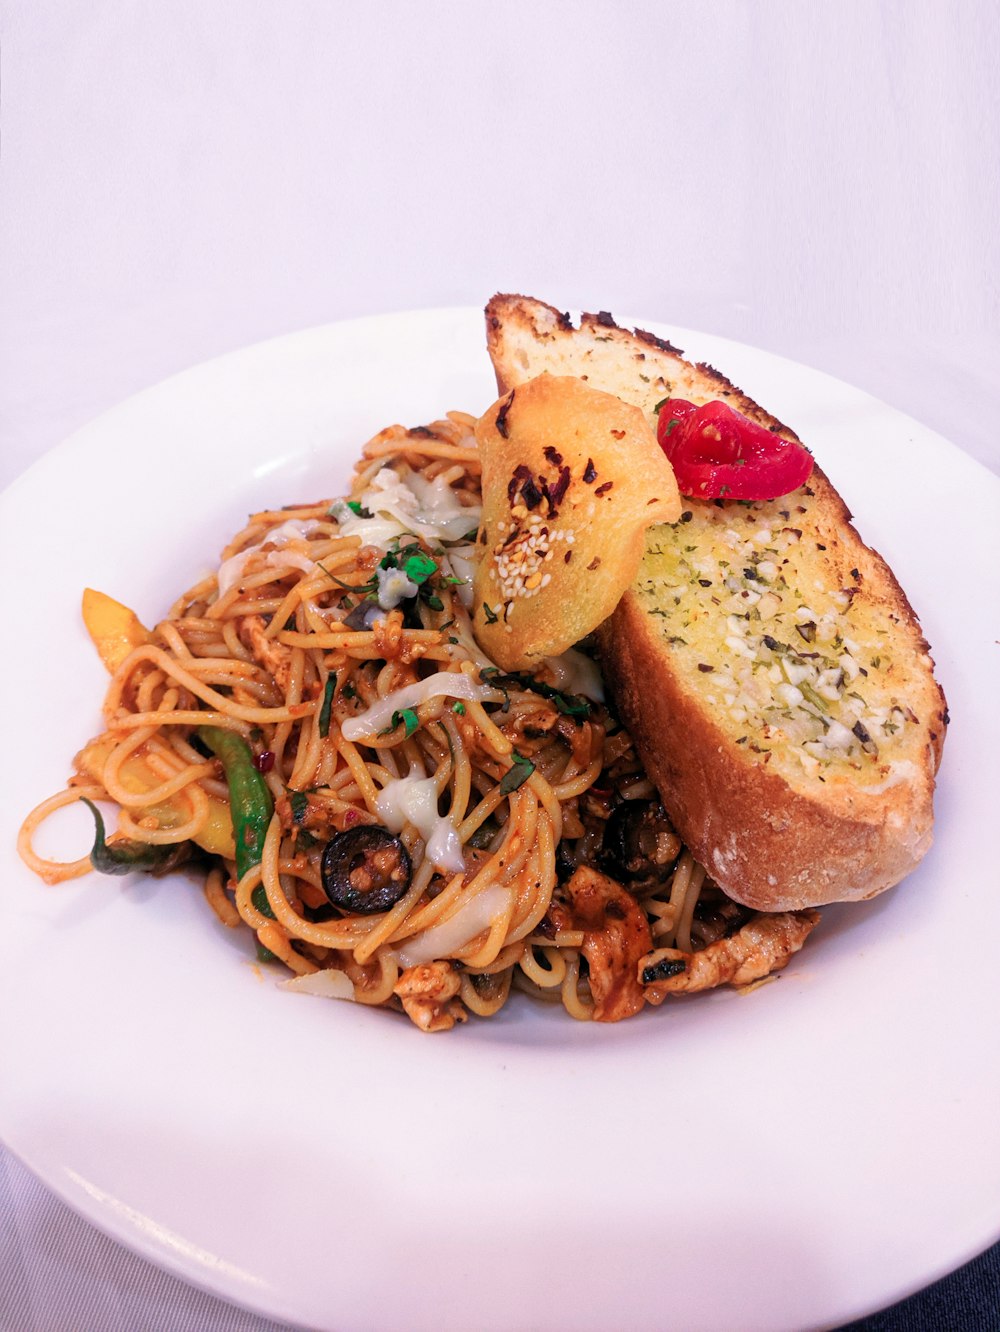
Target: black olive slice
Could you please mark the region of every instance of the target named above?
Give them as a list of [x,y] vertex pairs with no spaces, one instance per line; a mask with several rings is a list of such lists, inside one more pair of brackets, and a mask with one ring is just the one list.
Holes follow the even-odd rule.
[[602,843],[601,859],[606,872],[616,879],[630,881],[647,878],[664,879],[673,867],[682,849],[682,844],[659,801],[651,800],[631,800],[623,802],[615,808],[606,823]]
[[385,828],[377,825],[359,825],[332,838],[324,849],[321,866],[323,888],[332,904],[352,913],[373,914],[386,911],[402,898],[409,887],[411,878],[411,861],[404,844]]

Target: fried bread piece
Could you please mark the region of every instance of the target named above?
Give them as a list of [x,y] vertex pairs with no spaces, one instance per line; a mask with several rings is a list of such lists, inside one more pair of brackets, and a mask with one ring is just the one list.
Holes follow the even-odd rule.
[[[805,484],[789,495],[768,501],[686,500],[679,522],[650,527],[638,577],[599,632],[607,683],[673,822],[692,852],[729,896],[757,910],[785,911],[871,897],[896,883],[915,867],[932,843],[933,791],[947,724],[946,706],[917,617],[884,559],[862,543],[846,505],[817,466]],[[690,364],[672,345],[646,332],[619,329],[608,314],[583,315],[579,327],[550,306],[522,296],[498,295],[486,308],[487,342],[502,394],[543,372],[575,376],[640,408],[654,424],[657,404],[671,395],[699,404],[719,399],[759,424],[791,440],[797,437],[710,366]]]

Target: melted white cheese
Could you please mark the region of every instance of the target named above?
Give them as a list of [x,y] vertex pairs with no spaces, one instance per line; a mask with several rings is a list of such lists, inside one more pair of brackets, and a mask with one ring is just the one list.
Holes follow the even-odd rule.
[[406,824],[412,824],[424,840],[428,857],[435,866],[452,873],[461,872],[464,868],[461,842],[451,821],[438,813],[438,796],[435,778],[408,777],[391,780],[379,794],[376,801],[376,809],[383,824],[391,831],[398,834]]
[[491,702],[502,701],[503,696],[499,691],[475,683],[466,673],[457,672],[439,672],[393,692],[374,704],[364,712],[345,721],[340,728],[344,738],[352,742],[372,738],[389,725],[393,712],[416,707],[434,697],[451,697],[470,701]]
[[462,580],[453,590],[466,610],[471,610],[473,602],[473,583],[479,559],[476,546],[466,543],[451,546],[442,561],[442,568],[444,572]]
[[578,649],[570,648],[558,656],[546,658],[545,663],[553,675],[555,687],[565,693],[582,695],[598,702],[603,702],[605,694],[600,669],[592,659]]
[[376,573],[378,583],[377,594],[378,604],[382,611],[388,611],[397,607],[402,600],[415,596],[418,590],[418,585],[409,579],[403,569],[397,567],[386,569],[379,568]]
[[478,529],[482,506],[466,506],[460,503],[451,486],[440,475],[428,483],[420,474],[413,473],[407,481],[416,497],[418,505],[417,519],[432,530],[441,541],[458,542],[468,533]]
[[297,520],[288,520],[267,533],[261,542],[246,548],[224,561],[219,569],[217,579],[220,598],[238,583],[251,556],[267,545],[277,547],[265,557],[265,565],[276,567],[297,567],[310,574],[315,567],[315,563],[302,553],[280,549],[295,541],[305,541],[308,530],[307,525]]
[[391,467],[383,467],[372,479],[368,488],[359,496],[359,503],[373,516],[365,518],[353,513],[341,500],[330,509],[343,535],[359,537],[363,544],[386,548],[393,539],[409,532],[433,541],[456,541],[478,527],[481,511],[479,506],[465,506],[460,503],[450,485],[441,476],[430,482],[412,471],[404,480]]
[[354,1001],[355,993],[353,984],[347,974],[337,969],[330,968],[299,976],[279,982],[280,988],[320,997]]
[[493,884],[482,892],[474,896],[447,920],[424,931],[407,940],[396,949],[400,967],[407,968],[451,956],[489,928],[496,917],[506,912],[509,906],[509,890],[498,884]]

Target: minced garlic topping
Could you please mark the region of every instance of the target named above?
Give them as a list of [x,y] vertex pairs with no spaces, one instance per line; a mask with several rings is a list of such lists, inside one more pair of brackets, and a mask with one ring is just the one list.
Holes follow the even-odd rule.
[[672,526],[651,528],[636,592],[644,609],[656,622],[685,669],[699,678],[699,690],[716,718],[735,739],[768,762],[773,752],[792,754],[808,772],[820,775],[834,764],[848,763],[878,779],[885,752],[915,716],[896,693],[906,676],[879,645],[889,637],[859,594],[862,574],[851,569],[842,587],[831,586],[826,545],[795,526],[796,516],[805,513],[793,496],[759,503],[698,504]]

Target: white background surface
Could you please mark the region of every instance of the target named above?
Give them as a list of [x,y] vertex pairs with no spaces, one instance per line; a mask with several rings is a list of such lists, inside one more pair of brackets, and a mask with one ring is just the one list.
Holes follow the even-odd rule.
[[[992,3],[597,3],[303,3],[8,0],[0,16],[0,485],[73,429],[128,394],[204,358],[291,329],[353,315],[424,306],[482,303],[495,289],[528,291],[564,308],[603,308],[721,333],[823,368],[906,410],[1000,472],[1000,242],[996,225],[1000,139],[995,89],[1000,40]],[[158,1276],[55,1206],[9,1161],[0,1254],[0,1325],[18,1330],[263,1327]]]

